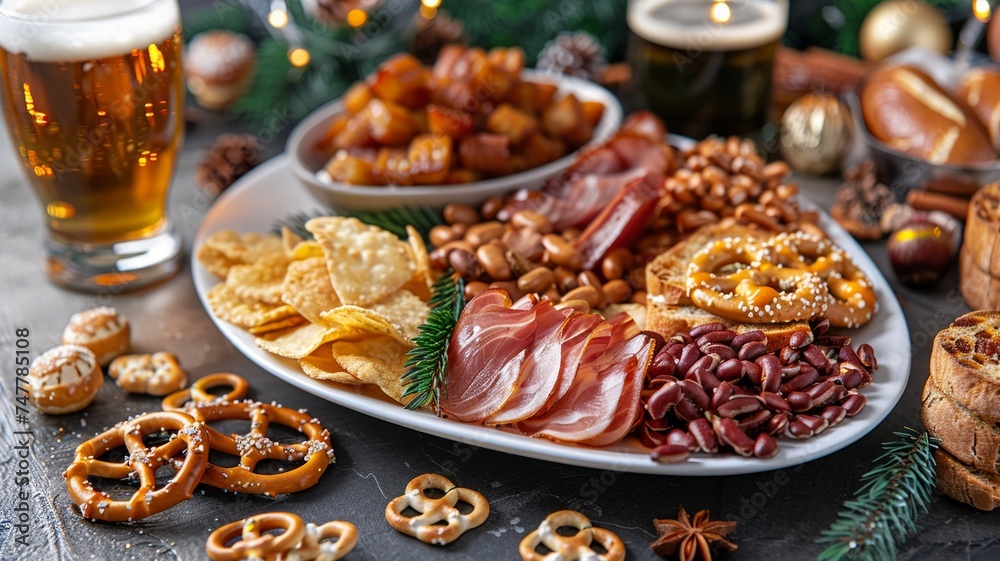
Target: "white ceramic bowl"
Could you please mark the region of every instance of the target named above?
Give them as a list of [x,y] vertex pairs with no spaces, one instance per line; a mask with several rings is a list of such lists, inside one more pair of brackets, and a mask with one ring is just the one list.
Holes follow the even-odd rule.
[[583,101],[600,101],[606,108],[588,145],[557,160],[529,170],[507,176],[464,184],[408,186],[364,186],[321,181],[316,174],[328,160],[328,155],[321,153],[315,147],[336,117],[345,111],[340,98],[318,109],[303,120],[293,129],[286,146],[292,171],[297,178],[318,201],[331,207],[347,210],[379,210],[403,206],[423,206],[442,207],[448,203],[480,204],[493,196],[504,195],[521,188],[539,189],[547,179],[565,170],[576,158],[577,154],[591,144],[603,141],[619,128],[623,115],[621,105],[611,92],[593,83],[573,77],[549,75],[525,69],[521,76],[532,81],[555,83],[559,88],[557,95],[571,93]]

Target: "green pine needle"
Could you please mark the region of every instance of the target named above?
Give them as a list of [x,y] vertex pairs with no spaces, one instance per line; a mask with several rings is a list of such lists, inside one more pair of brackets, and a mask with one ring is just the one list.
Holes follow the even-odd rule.
[[420,328],[420,332],[414,339],[414,348],[408,353],[405,365],[406,371],[401,380],[404,387],[403,397],[414,396],[405,407],[411,410],[419,409],[430,405],[437,414],[441,415],[440,402],[446,391],[446,378],[448,363],[448,349],[451,337],[465,303],[463,279],[449,271],[433,285],[433,295],[429,303],[431,308],[427,321]]
[[312,218],[328,216],[341,216],[354,217],[367,224],[379,227],[388,231],[405,240],[408,236],[406,229],[407,225],[413,226],[423,238],[425,243],[429,244],[429,232],[435,226],[445,224],[441,211],[431,207],[401,207],[380,211],[344,211],[338,212],[322,209],[311,212],[296,213],[275,222],[273,229],[276,233],[280,233],[281,228],[286,227],[304,239],[312,241],[313,237],[305,228],[305,224]]
[[926,512],[935,482],[935,461],[933,453],[938,441],[927,434],[907,428],[908,430],[894,433],[900,440],[882,443],[884,453],[874,461],[875,467],[861,477],[861,486],[850,500],[844,502],[844,509],[829,529],[823,531],[817,543],[830,545],[817,557],[818,561],[838,561],[844,559],[856,559],[866,561],[891,561],[897,559],[896,544],[903,541],[916,531],[916,521],[919,515]]

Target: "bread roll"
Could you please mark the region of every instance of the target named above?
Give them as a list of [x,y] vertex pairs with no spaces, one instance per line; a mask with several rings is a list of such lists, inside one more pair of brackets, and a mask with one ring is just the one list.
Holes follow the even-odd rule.
[[911,66],[896,66],[877,71],[867,79],[861,90],[861,107],[864,120],[871,134],[895,149],[932,163],[970,164],[996,160],[996,152],[985,128],[969,107],[951,97],[923,71]]
[[960,100],[971,107],[988,132],[995,151],[1000,151],[1000,70],[989,68],[976,68],[966,73],[961,82],[957,95]]

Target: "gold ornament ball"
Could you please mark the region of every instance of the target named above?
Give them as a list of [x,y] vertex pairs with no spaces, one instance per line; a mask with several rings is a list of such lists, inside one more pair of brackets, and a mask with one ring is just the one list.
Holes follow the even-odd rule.
[[860,53],[866,61],[877,62],[910,47],[921,46],[942,53],[947,53],[952,47],[952,32],[944,16],[935,8],[918,0],[890,0],[881,3],[871,10],[864,20],[860,29],[859,42]]
[[838,169],[840,164],[850,147],[853,135],[853,125],[848,108],[834,96],[823,94],[808,93],[791,104],[782,117],[780,131],[780,143],[782,156],[794,170],[810,174],[821,175]]

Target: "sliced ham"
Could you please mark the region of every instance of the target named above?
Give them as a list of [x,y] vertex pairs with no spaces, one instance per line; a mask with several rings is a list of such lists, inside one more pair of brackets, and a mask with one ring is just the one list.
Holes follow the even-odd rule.
[[517,304],[521,309],[513,308],[507,292],[497,289],[490,289],[479,294],[469,302],[460,317],[450,341],[448,353],[449,366],[446,394],[441,403],[442,410],[451,417],[466,422],[480,422],[501,408],[512,396],[530,345],[534,342],[536,325],[532,299],[521,299]]
[[[556,402],[569,392],[581,362],[594,359],[604,347],[600,344],[588,345],[597,327],[604,322],[597,314],[584,314],[570,311],[570,316],[563,328],[562,351],[562,361],[560,365],[558,385],[539,415],[548,411],[552,406]],[[592,354],[587,354],[588,348]]]

